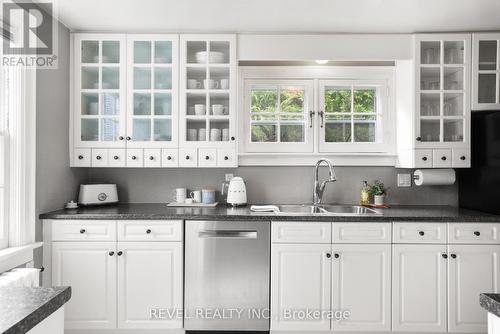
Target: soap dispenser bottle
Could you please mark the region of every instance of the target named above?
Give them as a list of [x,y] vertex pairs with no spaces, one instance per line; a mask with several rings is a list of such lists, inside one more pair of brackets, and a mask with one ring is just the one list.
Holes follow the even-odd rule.
[[362,205],[366,205],[370,204],[370,186],[369,186],[367,181],[363,181],[361,189],[360,198],[360,204]]

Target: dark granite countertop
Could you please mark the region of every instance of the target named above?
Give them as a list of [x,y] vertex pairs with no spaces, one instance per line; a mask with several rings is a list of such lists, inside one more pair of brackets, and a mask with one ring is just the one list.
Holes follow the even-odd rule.
[[65,209],[41,214],[39,219],[85,219],[108,220],[161,220],[166,219],[207,220],[260,220],[315,221],[340,221],[344,222],[351,221],[419,221],[442,222],[500,222],[500,216],[448,206],[393,206],[388,209],[380,209],[381,215],[375,216],[337,216],[279,215],[272,213],[256,213],[250,212],[250,206],[233,208],[225,205],[220,205],[215,208],[176,208],[168,207],[164,204],[145,204],[120,204],[111,206],[91,207],[84,207],[69,210]]
[[500,317],[500,294],[484,293],[483,292],[480,296],[480,305],[490,313],[494,314],[499,317]]
[[25,333],[56,311],[68,301],[71,296],[71,287],[55,287],[51,288],[37,287],[10,287],[8,288],[0,288],[0,334]]

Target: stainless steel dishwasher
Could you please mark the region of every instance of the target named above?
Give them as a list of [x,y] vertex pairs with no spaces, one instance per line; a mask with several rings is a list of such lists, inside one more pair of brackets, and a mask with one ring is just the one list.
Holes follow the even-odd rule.
[[270,239],[270,221],[186,221],[185,228],[185,303],[184,326],[186,330],[199,331],[213,330],[252,331],[269,331]]

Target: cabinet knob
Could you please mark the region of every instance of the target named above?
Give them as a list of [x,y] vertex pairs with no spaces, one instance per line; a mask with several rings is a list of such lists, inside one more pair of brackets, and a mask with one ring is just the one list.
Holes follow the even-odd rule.
[[123,140],[125,138],[123,136],[119,136],[118,138],[119,140]]
[[114,251],[110,251],[108,254],[110,255],[108,256],[113,256],[114,255]]
[[211,158],[209,156],[205,156],[205,159],[208,160]]
[[419,231],[419,235],[422,236],[426,235],[425,234],[425,232],[423,231]]
[[474,234],[476,236],[480,236],[480,232],[479,231],[475,231]]
[[457,255],[455,254],[451,254],[451,258],[456,259]]
[[188,160],[190,159],[190,156],[186,156],[185,159]]
[[115,155],[113,158],[115,159],[113,160],[118,160],[119,158],[119,157]]
[[423,157],[422,158],[423,161],[427,161],[429,159],[425,156]]
[[463,161],[467,159],[466,158],[465,156],[461,156],[460,159],[461,160]]
[[225,155],[224,160],[229,160],[229,158],[230,157],[226,156]]
[[149,159],[150,160],[154,160],[154,156],[150,156]]
[[138,158],[136,156],[132,156],[131,158],[132,160],[136,160]]
[[146,232],[148,234],[152,233],[151,232],[151,229],[147,229]]
[[79,160],[83,160],[84,157],[81,155],[79,155],[78,158]]
[[334,253],[334,256],[337,260],[340,256],[337,252],[335,255]]
[[131,140],[131,138],[132,137],[128,136],[127,135],[126,140],[130,141],[128,140]]
[[421,141],[422,139],[420,136],[416,138],[417,141]]
[[80,234],[83,234],[87,231],[85,229],[80,229]]
[[122,251],[118,251],[117,254],[118,256],[122,256],[123,252]]
[[329,258],[331,258],[331,254],[330,253],[326,253],[326,257]]
[[441,159],[441,160],[446,161],[447,159],[447,157],[446,156],[442,156]]
[[172,160],[172,158],[173,157],[169,156],[168,155],[167,160]]
[[231,141],[234,141],[235,139],[235,137],[233,135],[231,138]]
[[442,254],[442,257],[445,259],[449,258],[448,257],[448,255],[446,254]]
[[101,160],[101,156],[97,155],[99,156],[96,156],[97,161],[98,160]]

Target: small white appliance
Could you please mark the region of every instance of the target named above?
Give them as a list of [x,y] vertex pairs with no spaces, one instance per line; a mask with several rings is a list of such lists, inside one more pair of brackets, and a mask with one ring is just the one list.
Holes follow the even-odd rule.
[[78,204],[83,205],[100,205],[118,203],[118,197],[116,184],[81,184],[79,194]]
[[[227,198],[226,202],[234,206],[239,206],[247,204],[247,199],[246,186],[244,180],[240,177],[233,177],[230,181],[228,186],[227,193]],[[222,189],[222,194],[224,194],[224,185]]]

